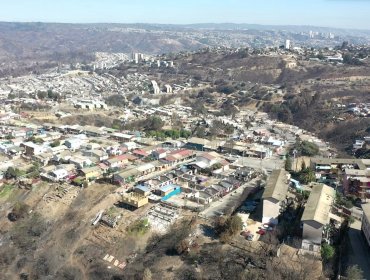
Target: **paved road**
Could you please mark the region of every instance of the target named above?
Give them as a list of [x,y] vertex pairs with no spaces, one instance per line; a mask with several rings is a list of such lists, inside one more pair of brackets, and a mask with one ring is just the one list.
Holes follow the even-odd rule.
[[361,234],[361,222],[356,220],[353,224],[351,224],[350,228],[348,233],[350,241],[350,248],[348,254],[349,265],[352,265],[356,264],[363,270],[365,279],[370,280],[370,250],[369,246],[365,242],[365,240]]

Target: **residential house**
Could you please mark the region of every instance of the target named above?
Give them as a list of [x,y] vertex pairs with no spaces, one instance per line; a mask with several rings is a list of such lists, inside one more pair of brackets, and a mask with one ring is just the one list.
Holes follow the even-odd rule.
[[37,155],[45,151],[47,149],[42,145],[38,145],[32,142],[26,142],[21,144],[21,148],[22,146],[25,150],[24,154],[27,156],[32,156]]
[[141,185],[139,185],[134,188],[134,192],[135,192],[142,195],[143,196],[147,196],[151,194],[149,193],[151,193],[149,188],[145,186]]
[[101,150],[86,150],[82,152],[83,155],[88,157],[92,157],[96,159],[100,162],[108,159],[108,155],[105,151]]
[[153,151],[152,152],[152,156],[156,159],[158,160],[159,159],[165,158],[167,154],[167,150],[160,148],[158,149],[157,149]]
[[130,192],[132,193],[127,193],[122,196],[122,203],[126,205],[130,206],[134,208],[139,208],[147,204],[148,204],[148,197],[145,196],[135,192]]
[[132,168],[128,168],[121,172],[113,175],[113,181],[116,183],[121,184],[133,182],[136,182],[137,178],[140,174],[136,167],[130,167]]
[[114,168],[118,168],[122,167],[127,164],[128,164],[128,159],[127,155],[121,155],[105,160],[104,162],[108,167],[112,169]]
[[124,142],[131,141],[135,138],[135,135],[121,133],[115,132],[117,133],[113,133],[110,135],[110,139],[111,138],[120,142]]
[[133,151],[132,154],[137,157],[139,158],[143,158],[149,156],[150,154],[146,151],[142,149],[137,149]]
[[163,161],[169,164],[170,165],[174,165],[190,160],[194,158],[196,154],[192,151],[191,150],[181,149],[182,150],[177,150],[173,151],[170,153],[163,159],[160,161]]
[[191,149],[193,150],[204,151],[207,145],[208,146],[210,143],[210,141],[206,139],[194,137],[188,139],[186,145],[185,143],[185,148]]
[[96,179],[100,178],[103,173],[100,167],[98,166],[93,166],[95,167],[90,167],[84,168],[80,170],[80,174],[88,181],[92,181]]
[[343,181],[343,189],[346,195],[347,194],[356,195],[359,199],[365,200],[370,198],[370,169],[346,169],[344,170]]
[[90,158],[80,155],[72,155],[69,160],[69,163],[71,163],[75,165],[78,169],[81,169],[92,165],[93,163]]
[[126,148],[126,151],[130,151],[135,149],[137,148],[137,144],[134,142],[126,142],[122,144],[122,147]]

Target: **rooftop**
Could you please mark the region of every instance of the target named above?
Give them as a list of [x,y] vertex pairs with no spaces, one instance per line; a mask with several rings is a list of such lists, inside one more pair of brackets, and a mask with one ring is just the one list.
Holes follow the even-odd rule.
[[335,190],[332,188],[324,184],[314,184],[311,192],[305,207],[301,220],[304,221],[313,220],[323,225],[327,224],[330,220],[329,216],[330,210],[335,198]]
[[286,197],[288,190],[289,184],[288,186],[287,179],[287,173],[284,169],[280,169],[278,170],[273,170],[266,183],[265,191],[264,192],[262,198],[271,198],[271,197],[280,201],[283,201]]

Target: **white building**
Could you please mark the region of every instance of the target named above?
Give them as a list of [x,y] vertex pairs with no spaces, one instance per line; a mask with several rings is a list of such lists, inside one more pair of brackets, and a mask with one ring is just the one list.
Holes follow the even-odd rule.
[[166,93],[172,93],[173,91],[171,86],[167,84],[165,85],[166,91]]
[[291,47],[291,41],[290,40],[286,40],[285,43],[285,49],[289,50]]
[[159,94],[161,92],[159,87],[156,81],[154,80],[151,81],[151,82],[153,89],[153,93],[155,94]]
[[321,245],[323,238],[323,234],[325,237],[325,228],[329,223],[331,217],[330,213],[332,205],[335,199],[335,190],[332,188],[324,184],[314,184],[313,187],[305,207],[301,220],[303,225],[302,242],[302,249],[314,252],[320,252]]
[[278,170],[273,170],[266,183],[266,187],[262,196],[263,202],[263,212],[262,223],[269,223],[278,224],[278,216],[280,215],[282,208],[282,202],[286,200],[287,195],[289,186],[288,184],[289,180],[289,175],[283,168]]

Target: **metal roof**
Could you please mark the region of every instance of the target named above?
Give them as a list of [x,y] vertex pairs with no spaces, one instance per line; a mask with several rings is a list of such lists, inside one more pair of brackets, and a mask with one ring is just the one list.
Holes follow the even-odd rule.
[[324,184],[314,184],[311,192],[305,207],[301,220],[304,221],[313,220],[323,225],[328,224],[330,219],[329,215],[331,207],[335,199],[335,190],[332,188]]
[[273,170],[266,183],[266,185],[262,198],[273,198],[277,200],[281,201],[285,200],[288,190],[289,185],[288,184],[287,179],[288,179],[286,170],[281,169],[276,169],[278,170]]

